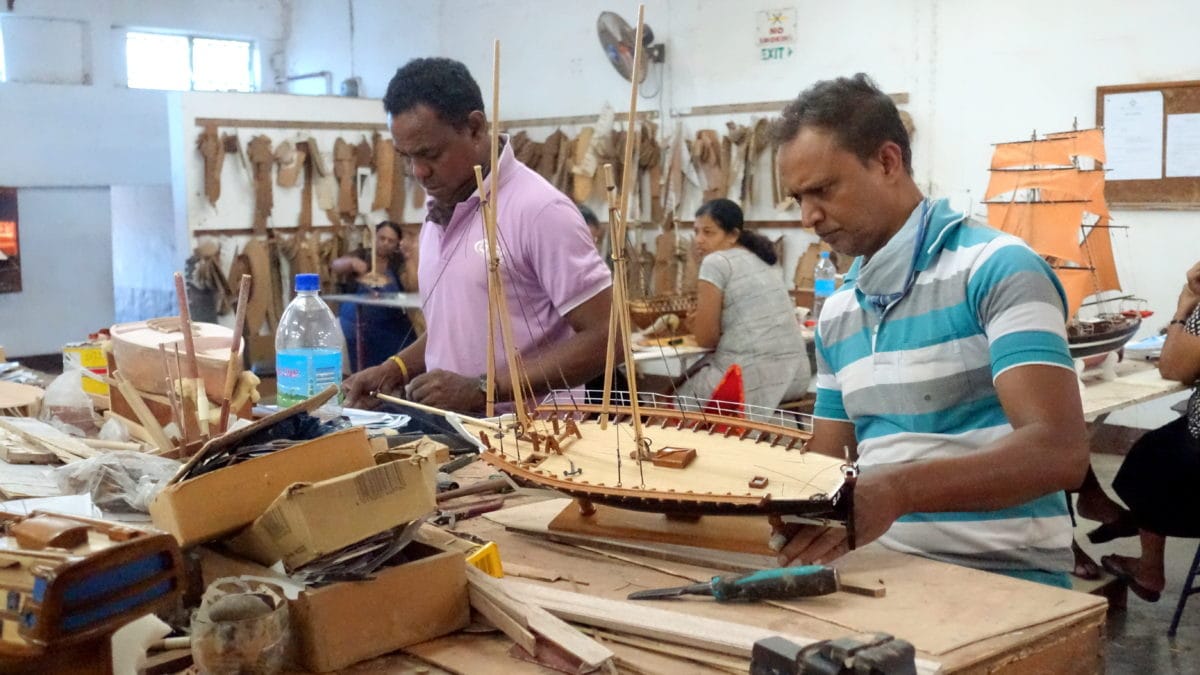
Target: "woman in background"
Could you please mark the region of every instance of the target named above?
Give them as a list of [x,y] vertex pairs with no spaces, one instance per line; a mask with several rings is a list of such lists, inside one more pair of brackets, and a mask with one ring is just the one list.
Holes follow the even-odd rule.
[[702,368],[690,376],[677,390],[678,395],[709,398],[731,365],[738,364],[742,372],[745,404],[775,409],[780,403],[801,397],[807,390],[811,371],[802,334],[794,316],[794,306],[785,286],[771,242],[759,234],[745,230],[742,209],[729,199],[716,199],[706,203],[697,211],[694,226],[696,251],[702,259],[699,274],[697,309],[689,321],[698,345],[716,350]]
[[[346,342],[352,373],[381,363],[415,340],[417,335],[404,309],[340,303],[339,318]],[[371,279],[370,250],[365,247],[333,261],[332,270],[342,278],[342,292],[362,295],[401,292],[401,280],[405,260],[400,251],[403,232],[399,224],[385,220],[375,227],[375,253],[378,279]],[[358,326],[357,321],[361,321],[361,334],[363,338],[363,363],[358,363]]]
[[[1200,389],[1199,385],[1189,398],[1185,416],[1143,435],[1130,449],[1113,481],[1114,490],[1127,506],[1128,511],[1109,498],[1094,480],[1081,488],[1078,506],[1081,516],[1102,521],[1102,525],[1088,535],[1092,543],[1102,543],[1117,537],[1139,536],[1141,548],[1140,556],[1107,555],[1100,560],[1104,569],[1127,582],[1130,589],[1145,601],[1157,602],[1165,585],[1164,553],[1166,536],[1200,537],[1200,411]],[[1189,270],[1172,319],[1169,323],[1158,366],[1162,377],[1192,385],[1200,383],[1200,265],[1199,261]]]

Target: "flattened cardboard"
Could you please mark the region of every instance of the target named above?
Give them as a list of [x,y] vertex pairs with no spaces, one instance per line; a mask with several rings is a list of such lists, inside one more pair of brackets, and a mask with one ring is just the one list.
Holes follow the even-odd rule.
[[186,480],[170,483],[156,496],[149,509],[154,526],[175,536],[181,546],[186,547],[226,535],[244,527],[258,518],[287,487],[296,482],[316,482],[374,466],[374,460],[363,428],[351,428]]
[[436,511],[434,491],[436,466],[428,456],[414,456],[311,484],[299,483],[289,487],[245,530],[226,542],[228,549],[266,566],[281,559],[288,572],[317,558]]
[[448,634],[466,626],[470,615],[465,564],[463,553],[445,551],[414,541],[404,551],[417,559],[399,566],[384,568],[371,581],[343,582],[305,591],[289,606],[293,632],[299,639],[301,661],[306,668],[315,672],[328,672],[411,645]]

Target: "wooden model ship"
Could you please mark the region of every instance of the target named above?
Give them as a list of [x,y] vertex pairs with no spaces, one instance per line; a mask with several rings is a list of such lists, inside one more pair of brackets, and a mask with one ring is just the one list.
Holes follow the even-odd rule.
[[[996,144],[990,168],[991,175],[986,195],[989,224],[1024,240],[1048,261],[1064,287],[1068,300],[1068,340],[1072,357],[1081,358],[1118,350],[1135,334],[1147,312],[1116,308],[1113,304],[1134,299],[1128,295],[1113,296],[1110,292],[1122,290],[1115,268],[1110,230],[1110,216],[1104,195],[1104,170],[1080,168],[1079,157],[1086,157],[1098,162],[1105,161],[1104,137],[1101,128],[1045,134],[1040,140],[1035,135],[1028,141]],[[1090,317],[1079,316],[1081,307],[1098,307]]]
[[[182,354],[186,351],[180,316],[173,316],[115,325],[110,328],[114,360],[122,376],[140,391],[163,395],[167,394],[166,382],[180,374],[164,372],[164,362],[160,352],[160,345],[166,348],[173,360],[176,351]],[[191,322],[196,361],[200,377],[204,382],[204,387],[210,399],[220,400],[224,387],[234,331],[221,325],[198,322]]]
[[6,601],[0,612],[0,672],[61,672],[51,659],[81,647],[97,660],[106,654],[110,634],[124,624],[148,613],[173,609],[182,590],[182,558],[174,537],[87,518],[38,512],[26,517],[0,513],[4,531],[0,539],[0,589]]
[[[583,514],[591,514],[594,502],[627,509],[673,514],[787,514],[844,521],[854,470],[839,459],[804,451],[811,434],[811,418],[773,410],[752,410],[745,405],[655,395],[638,397],[630,342],[631,322],[625,279],[625,210],[631,175],[631,140],[626,142],[622,190],[618,194],[611,165],[606,165],[615,270],[604,392],[554,392],[539,405],[526,405],[532,392],[514,347],[497,252],[497,140],[493,135],[490,179],[487,184],[476,166],[489,256],[490,327],[499,324],[514,392],[515,417],[504,416],[499,423],[447,415],[452,424],[462,421],[478,431],[466,434],[480,447],[482,459],[520,482],[553,489],[577,498]],[[623,348],[630,384],[630,393],[611,394],[616,348]],[[494,412],[495,347],[488,354],[487,414]],[[637,52],[640,59],[642,21],[639,13]],[[630,121],[636,112],[636,89],[631,98]],[[498,114],[498,96],[491,109]]]

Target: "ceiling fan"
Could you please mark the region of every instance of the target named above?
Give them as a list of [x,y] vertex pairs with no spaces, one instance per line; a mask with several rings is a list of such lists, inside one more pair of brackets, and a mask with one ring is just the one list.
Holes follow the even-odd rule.
[[[600,14],[597,20],[597,29],[602,48],[615,69],[624,79],[632,81],[634,53],[634,44],[636,37],[636,30],[617,14],[606,10]],[[645,79],[649,63],[663,63],[665,56],[665,44],[654,44],[654,34],[649,24],[644,24],[643,29],[643,39],[644,57],[636,80],[640,85]]]

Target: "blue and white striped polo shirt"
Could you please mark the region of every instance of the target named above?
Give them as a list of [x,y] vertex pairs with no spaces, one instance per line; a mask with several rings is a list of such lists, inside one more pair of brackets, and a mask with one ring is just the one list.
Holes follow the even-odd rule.
[[[818,367],[815,417],[854,422],[861,470],[899,462],[968,455],[1013,432],[992,383],[1003,371],[1026,364],[1043,364],[1072,368],[1065,333],[1064,292],[1049,266],[1021,240],[987,227],[970,224],[942,200],[920,204],[893,242],[908,241],[910,246],[886,247],[871,260],[877,270],[889,265],[898,290],[913,267],[916,271],[909,291],[882,310],[876,309],[859,286],[862,259],[856,260],[843,285],[824,303],[815,341]],[[1072,566],[1072,531],[1064,493],[1056,492],[1014,507],[994,511],[908,514],[897,521],[879,541],[889,548],[977,568],[1054,581]],[[907,256],[900,265],[885,263],[880,257]]]

